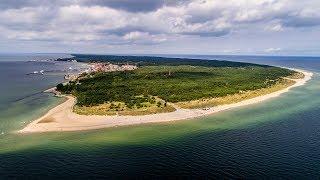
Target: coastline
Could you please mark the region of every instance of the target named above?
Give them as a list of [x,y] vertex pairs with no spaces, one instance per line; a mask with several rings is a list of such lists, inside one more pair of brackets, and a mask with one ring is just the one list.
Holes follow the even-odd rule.
[[50,110],[43,116],[32,122],[17,133],[27,133],[48,132],[71,131],[89,130],[105,128],[110,127],[134,125],[148,123],[156,123],[173,121],[182,120],[192,119],[203,116],[212,115],[215,113],[234,108],[252,104],[261,102],[268,99],[276,97],[288,91],[292,88],[300,86],[306,83],[312,77],[312,73],[296,69],[293,69],[304,74],[306,76],[302,79],[294,79],[295,84],[284,89],[265,95],[259,96],[254,98],[231,104],[223,105],[216,106],[207,110],[199,109],[185,109],[177,108],[177,110],[173,112],[138,116],[104,116],[92,115],[88,116],[84,115],[79,115],[73,112],[72,109],[75,102],[75,98],[71,96],[66,96],[67,100],[63,103]]

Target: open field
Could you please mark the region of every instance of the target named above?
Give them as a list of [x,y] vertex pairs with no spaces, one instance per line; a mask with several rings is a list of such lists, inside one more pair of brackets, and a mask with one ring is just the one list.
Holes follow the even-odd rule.
[[260,89],[255,90],[245,91],[235,94],[229,95],[223,97],[211,98],[207,98],[203,99],[184,102],[182,102],[174,103],[178,106],[182,108],[192,109],[193,108],[205,108],[212,107],[220,105],[230,104],[240,102],[247,99],[251,99],[256,97],[261,96],[272,93],[291,86],[295,83],[295,81],[287,79],[282,79],[284,80],[280,80],[272,86]]
[[[136,116],[140,115],[155,114],[159,113],[172,112],[176,110],[172,105],[166,104],[160,99],[155,97],[155,102],[153,103],[146,102],[142,103],[141,102],[141,107],[137,108],[137,107],[128,108],[123,102],[118,102],[106,103],[94,106],[77,106],[79,105],[74,106],[73,111],[78,114],[83,115],[131,115]],[[157,102],[161,102],[160,104],[156,103],[154,103]]]

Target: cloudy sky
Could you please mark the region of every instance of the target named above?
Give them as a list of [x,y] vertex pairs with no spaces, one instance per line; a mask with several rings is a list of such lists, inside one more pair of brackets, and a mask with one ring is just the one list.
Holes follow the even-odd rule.
[[64,52],[118,54],[226,54],[279,55],[320,55],[320,0],[0,0],[0,53],[29,52]]

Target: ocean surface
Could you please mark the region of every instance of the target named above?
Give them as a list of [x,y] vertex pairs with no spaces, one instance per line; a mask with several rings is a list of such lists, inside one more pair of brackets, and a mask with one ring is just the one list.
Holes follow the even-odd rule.
[[[0,55],[0,179],[19,178],[33,178],[42,179],[74,177],[78,179],[106,178],[169,177],[225,177],[229,179],[242,178],[297,179],[320,179],[320,58],[314,57],[275,57],[253,56],[205,56],[169,55],[173,57],[183,57],[240,61],[274,65],[302,69],[314,72],[314,76],[306,85],[295,88],[277,98],[271,99],[261,103],[234,109],[203,118],[186,121],[112,128],[90,131],[45,133],[20,135],[13,133],[64,100],[42,92],[58,83],[63,81],[63,75],[71,68],[82,67],[77,63],[29,61],[35,59],[39,60],[52,58],[67,55],[33,54],[25,55]],[[44,70],[44,75],[28,73]]]

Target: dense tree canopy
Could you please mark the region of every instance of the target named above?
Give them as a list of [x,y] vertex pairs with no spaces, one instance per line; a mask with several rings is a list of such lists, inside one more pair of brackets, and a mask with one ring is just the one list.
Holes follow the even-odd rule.
[[253,63],[236,62],[216,60],[193,59],[187,58],[168,58],[164,57],[146,56],[127,56],[105,55],[100,55],[78,54],[71,54],[75,57],[71,58],[67,58],[57,59],[60,61],[76,60],[80,62],[95,62],[93,61],[106,62],[117,63],[121,64],[126,63],[132,63],[136,64],[140,66],[151,66],[158,65],[156,66],[163,65],[170,66],[191,65],[195,66],[216,67],[246,67],[251,66],[268,67],[267,65],[251,64]]
[[244,64],[244,66],[226,66],[216,67],[185,65],[181,65],[169,65],[143,66],[136,70],[132,71],[101,73],[96,73],[83,79],[81,79],[77,82],[71,82],[66,85],[58,85],[57,89],[65,93],[71,93],[77,97],[77,104],[80,106],[92,106],[108,102],[124,102],[128,108],[135,106],[138,107],[144,102],[148,102],[155,103],[153,97],[156,96],[168,102],[177,102],[194,100],[204,98],[220,97],[241,92],[241,91],[254,90],[274,85],[282,77],[292,75],[295,71],[276,67]]

